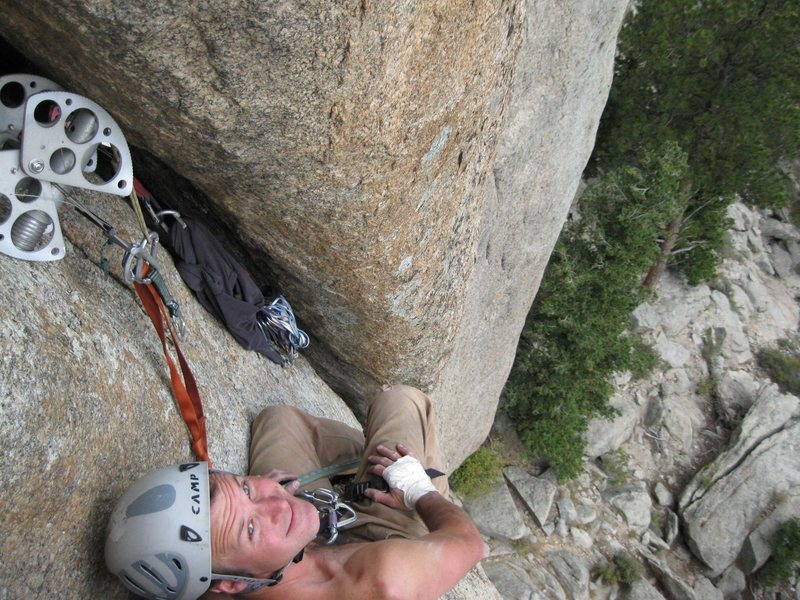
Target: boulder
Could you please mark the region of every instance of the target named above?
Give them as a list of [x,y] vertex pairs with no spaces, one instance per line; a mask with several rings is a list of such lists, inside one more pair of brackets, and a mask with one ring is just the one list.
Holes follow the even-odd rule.
[[528,570],[528,572],[536,587],[544,596],[548,600],[567,600],[564,591],[556,577],[549,572],[546,568],[539,564],[534,562]]
[[667,338],[662,332],[656,338],[654,348],[661,359],[673,368],[678,368],[684,366],[690,358],[690,352],[684,346],[679,343]]
[[[434,309],[452,292],[442,290],[438,280],[414,294],[434,306],[420,310],[437,313],[426,319],[427,331],[414,322],[412,340],[429,339],[434,347],[445,339],[430,324],[456,318],[458,331],[451,345],[440,350],[442,355],[449,353],[440,372],[435,362],[427,357],[412,378],[438,377],[438,384],[429,390],[441,413],[442,442],[454,468],[486,438],[502,388],[514,359],[518,337],[594,143],[597,123],[605,103],[611,80],[616,37],[628,0],[590,0],[581,4],[564,3],[546,4],[528,0],[524,1],[523,41],[517,56],[506,121],[498,143],[495,164],[475,162],[475,176],[480,180],[481,166],[487,166],[486,195],[479,215],[480,229],[468,260],[454,243],[449,244],[447,255],[453,263],[474,261],[462,314]],[[391,367],[407,362],[406,354],[390,358]],[[385,338],[395,339],[398,335],[381,323]],[[447,282],[458,276],[451,268],[441,279]],[[428,349],[414,348],[407,356],[418,357]],[[460,225],[460,214],[451,218],[454,230]],[[532,282],[530,289],[520,285],[520,281]],[[469,170],[463,162],[460,178]],[[408,245],[417,249],[416,237]],[[455,240],[456,232],[446,234]],[[462,44],[456,52],[465,52]]]
[[786,243],[786,248],[789,253],[791,257],[791,261],[793,265],[798,265],[800,262],[800,242],[790,241]]
[[587,567],[584,562],[573,553],[566,551],[554,551],[547,554],[547,559],[557,578],[566,593],[567,597],[573,600],[588,600],[589,596],[589,572]]
[[756,528],[751,531],[744,543],[738,564],[746,575],[750,575],[763,566],[771,554],[770,542],[780,525],[793,518],[800,519],[800,496],[795,488],[793,495],[788,493],[776,493],[773,499],[777,505],[774,510],[759,523]]
[[665,509],[664,513],[665,519],[663,535],[663,539],[670,548],[672,546],[679,533],[679,518],[671,509]]
[[557,489],[556,485],[545,479],[534,477],[519,467],[509,466],[504,469],[504,473],[509,482],[517,492],[540,527],[544,527],[548,519]]
[[614,395],[609,401],[610,405],[620,412],[611,419],[595,418],[590,421],[585,434],[586,445],[584,455],[591,458],[595,458],[614,451],[630,438],[639,419],[639,413],[635,404],[629,399],[621,395]]
[[576,544],[586,550],[590,550],[594,544],[594,539],[590,533],[580,528],[576,527],[570,527],[570,534]]
[[736,559],[747,536],[775,506],[775,499],[783,495],[797,495],[800,491],[800,454],[796,451],[800,444],[800,400],[793,396],[780,393],[776,385],[763,387],[756,401],[734,434],[731,446],[697,474],[685,489],[680,499],[679,508],[688,544],[694,554],[709,566],[713,574],[720,574]]
[[758,225],[760,216],[739,200],[728,205],[727,209],[727,216],[732,220],[732,230],[741,232],[745,232],[752,229]]
[[716,397],[720,408],[730,415],[734,415],[746,412],[752,405],[758,390],[759,385],[748,372],[739,370],[722,371],[716,381]]
[[486,564],[484,568],[487,575],[497,589],[502,598],[513,598],[521,600],[537,600],[543,597],[534,590],[534,585],[528,573],[520,566],[512,562],[503,561]]
[[661,482],[657,482],[654,487],[654,494],[657,500],[659,505],[665,507],[672,507],[674,503],[674,497],[671,491]]
[[723,592],[719,589],[709,580],[706,577],[700,576],[695,582],[693,589],[695,596],[698,600],[725,600]]
[[464,500],[464,508],[469,514],[482,534],[489,537],[504,540],[517,540],[528,534],[529,532],[509,490],[503,480],[499,480],[490,493],[480,497]]
[[731,283],[726,293],[727,293],[731,307],[740,317],[744,323],[748,323],[755,310],[752,302],[743,287],[735,283]]
[[556,502],[558,510],[559,518],[569,526],[570,526],[577,521],[577,512],[568,490],[569,489],[564,488]]
[[792,257],[790,253],[782,244],[777,243],[769,246],[770,254],[770,259],[774,270],[778,277],[782,279],[787,280],[798,275],[795,271],[795,265]]
[[622,586],[618,599],[622,600],[664,600],[664,596],[650,583],[645,579],[640,579],[627,586]]
[[576,522],[581,525],[587,525],[593,522],[597,519],[597,510],[593,505],[582,504],[576,507]]
[[678,339],[685,331],[689,330],[692,323],[704,312],[711,302],[710,296],[711,290],[707,285],[688,286],[682,277],[668,270],[662,277],[658,286],[658,294],[659,300],[656,310],[659,315],[660,327],[668,339]]
[[690,453],[693,445],[695,429],[699,427],[704,421],[703,415],[695,399],[694,390],[696,383],[692,378],[692,374],[686,369],[672,369],[664,374],[664,380],[661,385],[663,406],[663,423],[670,435],[680,443],[684,453]]
[[650,525],[652,502],[644,482],[638,481],[630,484],[606,489],[602,494],[605,501],[620,512],[631,529],[640,533],[644,532]]
[[734,565],[730,565],[723,573],[717,585],[720,595],[726,600],[730,600],[736,598],[740,598],[741,593],[746,589],[747,583],[744,574]]
[[752,359],[749,340],[739,315],[732,308],[726,295],[714,289],[711,293],[712,304],[709,308],[708,321],[716,329],[722,329],[726,332],[721,337],[720,351],[725,360],[725,367],[733,368]]
[[679,575],[675,573],[669,565],[666,559],[657,556],[646,550],[642,549],[641,552],[646,559],[661,585],[665,589],[667,598],[671,600],[704,600],[706,599],[698,597],[692,587]]
[[796,291],[791,287],[776,279],[762,276],[756,271],[748,271],[739,282],[756,310],[748,323],[748,335],[752,346],[757,347],[769,344],[775,340],[784,336],[788,330],[795,330],[798,325],[799,310],[794,296]]
[[792,224],[783,222],[768,216],[763,216],[759,222],[759,227],[761,234],[765,239],[770,240],[792,241],[796,242],[800,241],[800,234]]
[[655,395],[648,398],[647,400],[645,412],[643,419],[643,426],[650,428],[660,427],[663,422],[665,410],[664,402],[660,395]]

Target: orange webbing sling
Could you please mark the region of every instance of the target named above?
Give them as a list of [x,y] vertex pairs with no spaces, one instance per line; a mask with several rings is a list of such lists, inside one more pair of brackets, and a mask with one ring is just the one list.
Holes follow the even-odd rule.
[[[135,282],[134,287],[161,340],[163,351],[168,363],[174,395],[180,411],[192,438],[192,449],[197,461],[208,461],[210,467],[212,465],[208,455],[205,418],[199,393],[194,376],[181,350],[177,336],[166,309],[158,292],[152,283],[140,283]],[[166,322],[169,329],[171,338],[178,357],[183,377],[182,379],[169,352],[164,324]]]

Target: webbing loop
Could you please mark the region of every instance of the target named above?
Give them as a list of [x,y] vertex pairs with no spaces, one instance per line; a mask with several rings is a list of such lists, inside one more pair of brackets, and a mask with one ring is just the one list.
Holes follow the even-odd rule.
[[[192,437],[192,449],[196,460],[211,463],[208,453],[205,420],[201,399],[194,376],[181,350],[177,335],[164,305],[158,292],[152,283],[142,283],[134,282],[134,287],[161,340],[163,351],[169,367],[173,393],[184,421]],[[178,357],[182,378],[168,350],[165,321]],[[145,274],[149,266],[145,265]]]

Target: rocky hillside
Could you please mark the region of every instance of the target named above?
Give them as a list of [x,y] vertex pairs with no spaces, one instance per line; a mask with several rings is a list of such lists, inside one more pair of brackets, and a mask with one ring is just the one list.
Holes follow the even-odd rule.
[[[758,366],[753,355],[761,348],[774,347],[778,338],[797,339],[800,241],[798,231],[774,215],[757,213],[737,203],[729,212],[734,221],[729,252],[716,285],[689,287],[670,274],[660,284],[657,299],[635,310],[635,328],[656,348],[662,365],[645,380],[633,381],[625,374],[618,375],[613,403],[621,412],[613,421],[597,420],[589,427],[584,475],[568,485],[559,485],[551,475],[531,468],[506,467],[504,480],[489,497],[465,502],[492,546],[492,556],[483,567],[506,599],[623,599],[718,600],[762,596],[751,576],[770,555],[766,542],[780,523],[800,512],[800,399],[781,392]],[[615,556],[622,554],[638,564],[644,576],[631,586],[605,585],[598,573],[612,571]],[[499,420],[494,435],[507,438],[509,428]]]

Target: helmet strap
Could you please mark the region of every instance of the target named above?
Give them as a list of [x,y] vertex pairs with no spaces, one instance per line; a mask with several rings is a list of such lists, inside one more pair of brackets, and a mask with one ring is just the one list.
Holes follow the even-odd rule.
[[248,584],[243,590],[239,593],[251,593],[259,590],[265,587],[269,587],[275,585],[280,582],[283,576],[283,572],[286,567],[285,566],[272,575],[272,578],[261,579],[242,576],[211,573],[211,581],[220,580],[226,580]]

